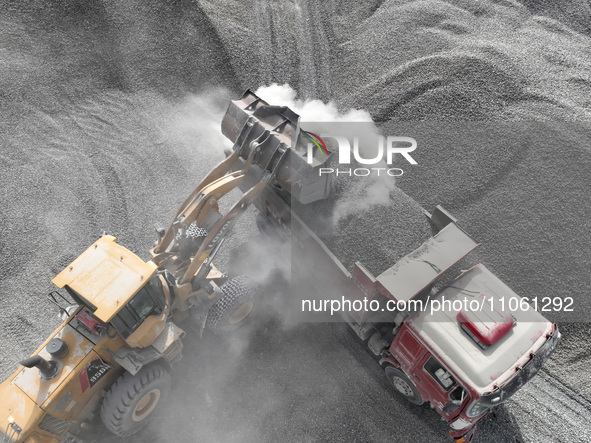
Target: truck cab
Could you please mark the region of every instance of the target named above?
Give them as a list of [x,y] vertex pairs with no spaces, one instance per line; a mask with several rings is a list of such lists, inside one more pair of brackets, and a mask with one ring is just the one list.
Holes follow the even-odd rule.
[[[391,364],[401,369],[413,384],[421,400],[428,401],[451,426],[450,435],[461,442],[468,440],[475,425],[492,408],[504,402],[537,373],[541,366],[558,344],[560,334],[556,326],[547,320],[532,307],[514,310],[502,309],[503,301],[522,299],[482,264],[478,264],[460,276],[454,283],[437,294],[434,307],[431,303],[403,323],[388,349],[388,354],[382,360],[382,364]],[[393,386],[408,398],[404,380],[391,380]],[[450,301],[449,305],[443,306],[436,302],[443,300]],[[470,300],[476,300],[472,304],[473,309],[468,308]]]
[[364,311],[345,314],[349,323],[362,338],[369,338],[368,346],[379,357],[387,377],[395,389],[414,405],[428,402],[451,426],[450,436],[460,443],[471,441],[477,423],[492,408],[504,402],[536,374],[558,344],[560,335],[557,327],[517,294],[481,263],[477,264],[454,278],[449,278],[462,260],[480,245],[457,225],[454,218],[440,206],[429,216],[436,231],[435,235],[375,278],[358,262],[350,277],[360,295],[397,308],[387,310],[386,314]]

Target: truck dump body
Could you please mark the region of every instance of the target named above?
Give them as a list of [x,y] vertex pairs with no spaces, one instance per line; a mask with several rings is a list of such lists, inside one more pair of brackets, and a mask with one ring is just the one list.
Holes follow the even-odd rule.
[[[351,273],[356,261],[360,261],[373,275],[379,275],[433,234],[431,228],[420,205],[395,186],[391,187],[364,177],[337,176],[333,178],[333,191],[325,200],[303,205],[292,198],[291,205],[292,209],[325,244]],[[374,190],[382,196],[377,200],[370,195]]]
[[408,301],[425,289],[442,275],[456,263],[479,245],[467,235],[455,224],[452,223],[444,228],[435,236],[424,242],[422,246],[407,255],[377,277],[377,286],[381,293],[396,301]]
[[[328,180],[328,175],[319,176],[319,167],[338,167],[338,155],[326,156],[318,150],[313,149],[314,159],[310,165],[304,160],[308,142],[303,135],[306,128],[306,123],[299,124],[299,116],[287,108],[271,106],[248,90],[241,99],[232,101],[226,112],[222,124],[222,131],[232,142],[237,143],[248,119],[256,121],[251,133],[246,136],[247,141],[254,140],[265,130],[282,143],[292,145],[289,162],[290,168],[281,170],[274,183],[283,201],[326,245],[343,265],[351,272],[356,261],[361,261],[371,273],[379,275],[400,258],[420,244],[433,233],[420,205],[394,185],[392,176],[363,177],[352,175],[337,175]],[[257,167],[252,167],[243,189],[247,189],[260,179]],[[265,212],[264,196],[256,205]],[[352,160],[351,167],[359,166]],[[278,218],[276,213],[272,217]]]

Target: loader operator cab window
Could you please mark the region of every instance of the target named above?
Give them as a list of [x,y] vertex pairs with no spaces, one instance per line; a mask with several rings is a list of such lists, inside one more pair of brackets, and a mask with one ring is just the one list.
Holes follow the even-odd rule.
[[123,338],[129,337],[149,315],[158,315],[162,313],[165,303],[161,282],[158,276],[154,276],[115,316],[111,321],[115,329],[120,333]]

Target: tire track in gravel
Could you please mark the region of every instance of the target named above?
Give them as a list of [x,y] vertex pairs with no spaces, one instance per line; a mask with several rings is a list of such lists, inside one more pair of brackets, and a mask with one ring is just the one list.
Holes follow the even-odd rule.
[[109,219],[107,225],[125,229],[129,226],[129,213],[126,199],[126,195],[121,181],[119,175],[113,165],[110,156],[93,153],[90,157],[92,163],[95,169],[102,178],[106,190],[107,198],[109,202]]
[[527,435],[535,436],[534,440],[526,438],[526,441],[541,442],[578,442],[585,443],[591,441],[591,404],[586,400],[563,384],[554,379],[544,371],[541,371],[518,392],[507,404],[507,408],[518,417],[519,424],[528,430]]
[[94,150],[89,156],[89,160],[101,179],[105,189],[108,206],[108,215],[107,226],[116,227],[123,229],[129,225],[129,216],[125,191],[119,175],[115,167],[117,161],[112,157],[130,152],[124,148],[133,138],[128,131],[123,131],[112,122],[92,111],[75,115],[82,115],[83,120],[76,121],[82,131],[82,135]]
[[257,35],[259,46],[259,60],[258,64],[261,70],[261,74],[260,78],[264,82],[271,80],[272,73],[276,63],[276,60],[271,49],[277,47],[277,39],[275,27],[273,7],[263,0],[256,0],[254,8],[254,14],[256,21],[255,29],[258,29]]
[[[98,200],[104,211],[100,216],[103,224],[100,229],[116,234],[133,235],[134,225],[131,214],[130,204],[134,205],[133,197],[128,203],[128,197],[142,191],[146,183],[157,182],[153,164],[146,162],[142,148],[149,150],[154,144],[153,129],[146,120],[148,117],[141,103],[133,101],[127,94],[119,92],[96,96],[81,103],[70,115],[71,122],[77,126],[88,153],[87,158],[94,174],[98,176],[96,183],[90,177],[86,184],[87,192],[94,193],[97,184],[104,189]],[[141,183],[130,177],[130,168],[142,171]]]
[[246,86],[253,87],[258,84],[285,83],[296,85],[301,83],[298,73],[297,67],[300,63],[301,51],[299,51],[299,43],[295,37],[295,29],[298,25],[295,16],[294,5],[290,2],[270,2],[263,0],[256,0],[253,9],[253,18],[254,22],[252,26],[255,31],[257,48],[255,52],[258,56],[258,63],[250,63],[258,73],[251,81],[254,83]]
[[478,186],[468,189],[463,193],[459,193],[448,198],[447,205],[451,211],[460,208],[464,209],[477,202],[485,200],[489,194],[493,193],[495,190],[504,185],[506,180],[519,168],[523,166],[524,162],[528,159],[532,145],[528,144],[522,147],[522,149],[514,150],[510,155],[505,158],[503,164],[498,167],[497,170],[488,176],[485,182]]
[[306,0],[296,0],[296,23],[302,23],[299,27],[300,57],[299,69],[300,75],[300,94],[307,99],[320,99],[328,102],[331,98],[330,71],[330,45],[327,31],[331,29],[331,23],[323,19],[328,15],[323,11],[327,7],[324,3]]
[[260,84],[267,84],[272,82],[296,84],[301,97],[307,99],[320,99],[327,101],[331,98],[330,73],[330,44],[328,34],[331,24],[326,20],[325,5],[307,0],[298,0],[293,4],[279,4],[262,0],[256,0],[254,10],[259,48]]
[[[81,186],[69,187],[76,196],[77,201],[82,207],[82,212],[85,218],[88,222],[92,231],[98,232],[100,228],[99,223],[100,217],[95,200],[96,195],[89,180],[84,180]],[[71,143],[70,137],[61,132],[48,134],[48,145],[52,146],[54,151],[62,152],[65,156],[70,155],[67,148]],[[47,155],[45,160],[58,167],[60,162],[54,160],[52,155]],[[63,263],[64,267],[69,263]]]
[[[107,213],[101,213],[98,219],[102,219],[109,228],[126,226],[129,221],[125,193],[118,175],[113,166],[109,153],[117,143],[117,135],[113,133],[113,126],[103,119],[99,120],[90,113],[73,110],[69,115],[70,122],[78,128],[80,139],[84,140],[87,149],[92,151],[86,156],[92,167],[87,176],[83,187],[85,195],[93,195],[91,206],[98,207],[96,200],[102,203]],[[96,196],[96,184],[92,178],[93,172],[97,174],[104,189],[104,203],[102,195]]]

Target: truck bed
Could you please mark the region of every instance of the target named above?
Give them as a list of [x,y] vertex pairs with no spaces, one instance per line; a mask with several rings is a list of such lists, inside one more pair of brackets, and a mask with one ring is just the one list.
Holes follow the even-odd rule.
[[348,270],[352,271],[355,262],[359,261],[376,277],[432,235],[430,224],[424,214],[420,205],[394,185],[392,177],[365,177],[333,176],[333,188],[331,194],[327,199],[305,205],[300,204],[294,197],[291,203],[294,211],[326,245]]

